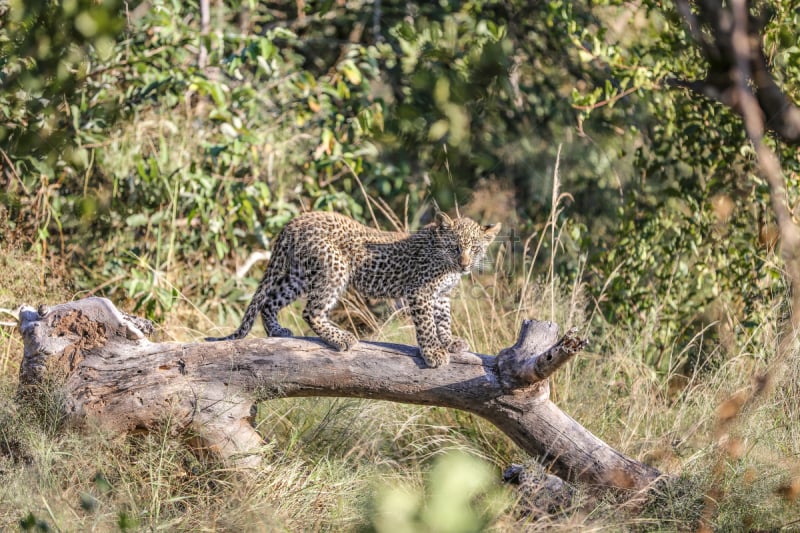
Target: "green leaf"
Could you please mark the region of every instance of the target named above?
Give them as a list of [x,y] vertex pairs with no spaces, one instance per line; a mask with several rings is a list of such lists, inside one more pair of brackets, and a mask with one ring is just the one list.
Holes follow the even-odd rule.
[[138,213],[130,216],[126,218],[126,226],[134,228],[143,226],[148,224],[149,218],[146,214],[142,213]]
[[440,119],[432,124],[429,130],[428,139],[432,141],[441,141],[447,134],[450,126],[448,121],[445,119]]
[[344,75],[350,84],[357,85],[361,84],[363,78],[361,72],[352,60],[345,60],[339,65],[339,69]]

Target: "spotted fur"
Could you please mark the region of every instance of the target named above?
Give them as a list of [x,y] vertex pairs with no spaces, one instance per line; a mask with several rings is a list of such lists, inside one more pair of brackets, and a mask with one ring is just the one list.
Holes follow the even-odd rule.
[[365,226],[339,214],[324,212],[311,212],[293,219],[280,233],[274,243],[271,260],[238,329],[227,337],[206,339],[212,341],[239,339],[248,335],[259,312],[267,334],[274,337],[291,337],[291,331],[280,326],[277,319],[279,310],[305,294],[307,301],[303,316],[314,332],[328,344],[340,351],[349,350],[358,342],[354,335],[335,326],[329,319],[329,313],[346,290],[351,287],[367,297],[388,298],[405,298],[408,303],[422,357],[430,368],[449,363],[449,354],[470,349],[465,341],[452,336],[449,295],[462,275],[477,267],[500,229],[500,224],[482,227],[467,217],[453,219],[440,212],[434,222],[413,233],[379,231]]

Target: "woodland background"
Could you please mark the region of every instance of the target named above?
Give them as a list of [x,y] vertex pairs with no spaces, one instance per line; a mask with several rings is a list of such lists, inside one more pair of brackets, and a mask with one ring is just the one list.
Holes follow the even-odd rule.
[[[514,491],[496,485],[503,467],[527,458],[487,424],[466,413],[355,400],[316,399],[270,402],[259,407],[260,429],[282,453],[262,475],[243,483],[219,465],[200,464],[168,433],[120,440],[64,428],[51,401],[41,406],[13,406],[22,342],[11,326],[0,329],[0,526],[33,528],[334,529],[465,531],[485,528],[686,529],[754,530],[799,527],[800,477],[796,357],[773,365],[791,308],[768,191],[740,117],[724,105],[680,87],[673,81],[702,78],[709,67],[676,5],[669,1],[409,2],[351,0],[278,2],[230,1],[0,0],[0,263],[0,308],[103,294],[127,311],[154,319],[165,339],[192,341],[235,326],[263,270],[263,262],[236,275],[252,251],[268,250],[271,239],[291,217],[310,209],[330,209],[383,228],[415,228],[430,219],[433,205],[507,227],[485,270],[463,283],[454,307],[456,328],[478,352],[492,353],[512,343],[521,318],[553,319],[564,327],[577,326],[592,339],[591,353],[576,360],[553,384],[555,400],[563,409],[613,446],[681,478],[681,487],[639,516],[616,512],[611,502],[536,523],[521,513]],[[795,1],[761,1],[751,10],[764,21],[762,48],[779,87],[796,102],[800,94],[800,8]],[[362,337],[414,343],[409,321],[391,305],[350,300],[338,317]],[[797,148],[770,134],[764,142],[780,157],[791,208],[797,201],[800,161]],[[295,305],[284,319],[297,334],[307,330]],[[770,376],[766,393],[755,394],[762,376]]]

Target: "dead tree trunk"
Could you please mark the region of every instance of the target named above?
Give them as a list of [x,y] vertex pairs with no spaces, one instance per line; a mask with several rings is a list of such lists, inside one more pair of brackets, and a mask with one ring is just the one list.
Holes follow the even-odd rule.
[[317,396],[359,397],[450,407],[472,412],[492,422],[524,450],[545,460],[560,477],[610,487],[637,490],[645,488],[660,475],[658,471],[615,451],[559,409],[549,399],[548,376],[586,345],[571,332],[558,341],[558,326],[549,322],[525,321],[517,344],[500,352],[497,357],[467,353],[453,356],[449,366],[427,369],[413,346],[362,342],[349,352],[337,353],[313,338],[260,338],[214,343],[152,343],[145,338],[145,321],[122,314],[105,298],[89,298],[38,310],[23,306],[19,315],[25,350],[20,375],[21,394],[56,373],[67,416],[75,422],[91,421],[118,433],[150,429],[168,419],[176,428],[200,438],[205,448],[226,459],[256,466],[260,457],[255,453],[263,441],[251,425],[253,402],[282,397]]

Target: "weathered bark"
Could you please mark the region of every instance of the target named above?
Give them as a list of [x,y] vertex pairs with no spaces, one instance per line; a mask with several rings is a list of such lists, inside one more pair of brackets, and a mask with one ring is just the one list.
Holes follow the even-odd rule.
[[427,369],[414,347],[392,344],[361,342],[350,352],[338,353],[313,338],[259,338],[213,343],[153,343],[147,340],[133,317],[122,314],[105,298],[89,298],[80,301],[37,310],[23,306],[19,316],[25,347],[20,383],[21,392],[40,383],[51,372],[62,373],[60,384],[66,412],[74,422],[89,420],[118,433],[150,429],[168,419],[177,430],[186,430],[203,441],[206,448],[226,459],[257,466],[259,457],[255,452],[263,442],[250,423],[254,402],[281,397],[318,396],[360,397],[456,408],[478,414],[496,425],[523,449],[547,461],[555,473],[568,480],[579,480],[597,485],[636,490],[645,488],[660,475],[658,471],[615,451],[556,407],[549,399],[548,376],[586,345],[571,333],[558,341],[558,328],[554,323],[525,321],[518,342],[495,357],[470,353],[455,354],[445,368]]

